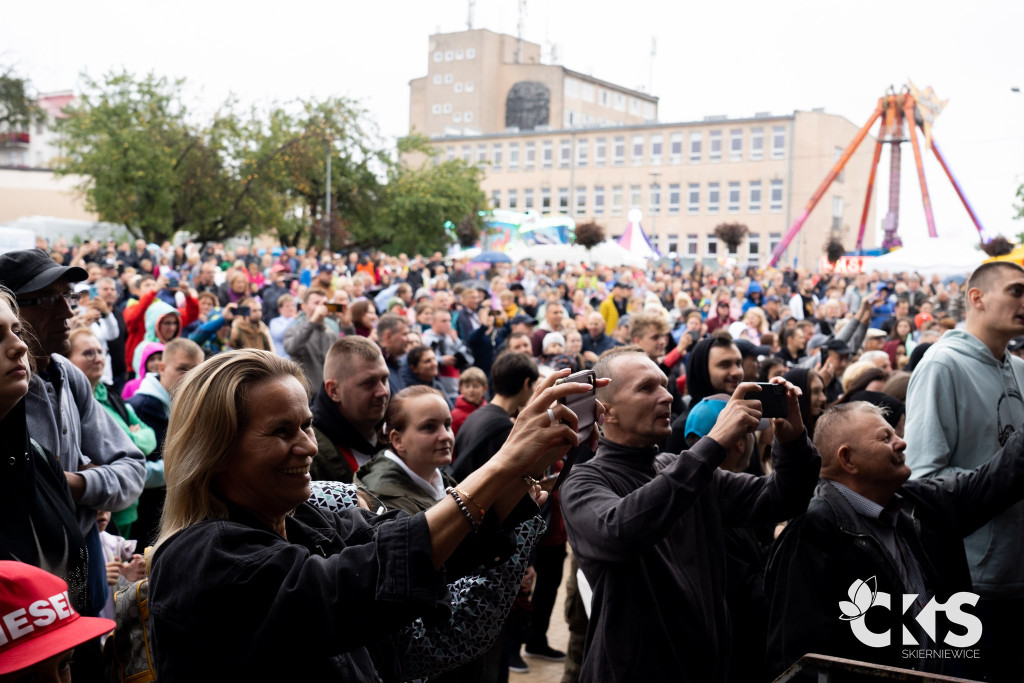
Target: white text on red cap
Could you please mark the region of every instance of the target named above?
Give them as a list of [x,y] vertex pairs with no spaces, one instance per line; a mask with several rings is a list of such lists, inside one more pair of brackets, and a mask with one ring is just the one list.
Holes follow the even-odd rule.
[[37,628],[42,628],[48,626],[57,620],[67,619],[75,615],[74,610],[70,607],[69,596],[67,591],[52,596],[45,600],[38,600],[31,603],[27,609],[23,608],[7,613],[0,618],[1,625],[0,630],[0,646],[5,645],[9,642],[30,634]]

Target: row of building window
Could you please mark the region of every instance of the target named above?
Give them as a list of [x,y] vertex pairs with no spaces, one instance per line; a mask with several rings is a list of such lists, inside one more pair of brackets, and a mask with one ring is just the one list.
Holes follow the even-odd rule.
[[[558,212],[577,216],[590,215],[595,217],[623,215],[626,205],[646,211],[650,215],[660,215],[664,211],[669,215],[681,214],[685,191],[685,212],[689,215],[700,215],[702,210],[707,214],[719,214],[724,204],[725,213],[741,213],[744,195],[740,181],[729,181],[724,188],[724,203],[722,183],[708,181],[703,188],[699,182],[688,183],[685,188],[679,183],[671,183],[663,186],[656,184],[647,187],[646,207],[644,203],[644,187],[640,185],[613,185],[607,193],[604,185],[574,187],[574,202],[570,208],[570,187],[558,187],[553,194],[552,188],[540,188],[539,193],[533,188],[518,189],[492,190],[491,203],[493,207],[519,211],[539,210],[543,213]],[[764,206],[764,184],[760,179],[747,182],[746,201],[746,213],[760,213]],[[781,212],[784,204],[783,180],[770,179],[767,186],[767,210],[773,213]]]
[[[684,144],[683,133],[677,132],[666,135],[658,133],[647,135],[618,136],[597,138],[579,137],[575,138],[575,155],[571,138],[560,138],[557,151],[557,168],[577,168],[613,166],[626,166],[628,150],[630,166],[659,166],[667,162],[672,165],[683,164]],[[468,163],[489,164],[489,171],[519,170],[521,146],[523,171],[537,168],[550,169],[556,166],[555,145],[553,140],[544,140],[539,143],[532,141],[523,143],[511,142],[507,144],[507,167],[506,162],[506,143],[497,142],[490,145],[483,143],[462,145],[459,156]],[[746,161],[759,161],[765,158],[765,127],[751,127],[746,148]],[[705,158],[704,131],[694,131],[689,134],[689,144],[685,158],[688,163],[701,163]],[[769,159],[785,159],[786,126],[772,126],[770,132]],[[708,131],[706,160],[710,162],[723,161],[723,130]],[[744,161],[744,129],[737,129],[731,132],[727,158],[731,161]],[[447,160],[456,158],[456,146],[450,145],[445,150]]]
[[[437,115],[446,115],[451,114],[453,123],[470,122],[474,121],[474,113],[471,111],[459,112],[453,111],[453,107],[451,103],[446,103],[442,104],[434,104],[432,107],[432,114]],[[448,161],[454,159],[454,148],[451,148],[450,152],[447,156]],[[463,158],[469,163],[473,163],[469,156],[464,155]]]
[[656,110],[654,104],[632,96],[628,96],[624,93],[611,90],[571,77],[567,77],[564,82],[564,95],[568,98],[580,99],[584,102],[593,103],[622,112],[629,111],[630,115],[652,120],[656,117]]
[[456,81],[452,74],[434,74],[434,85],[451,85],[454,92],[472,92],[476,89],[476,85],[471,81]]
[[473,81],[455,82],[453,74],[448,73],[444,74],[435,74],[433,77],[433,85],[452,85],[454,93],[461,93],[463,92],[470,93],[475,91],[475,85]]
[[461,49],[455,50],[439,51],[435,51],[433,55],[433,59],[435,63],[456,61],[460,61],[464,59],[471,60],[475,58],[476,53],[474,48],[466,48],[465,50]]
[[746,239],[735,250],[727,247],[720,248],[719,241],[714,234],[703,234],[692,233],[685,235],[684,249],[680,249],[680,235],[676,233],[668,233],[663,240],[661,235],[649,235],[654,246],[665,253],[674,253],[686,257],[716,257],[722,255],[741,257],[745,254],[749,261],[756,262],[763,256],[772,253],[781,241],[782,233],[768,233],[767,252],[762,252],[763,239],[760,233],[752,232],[747,234]]

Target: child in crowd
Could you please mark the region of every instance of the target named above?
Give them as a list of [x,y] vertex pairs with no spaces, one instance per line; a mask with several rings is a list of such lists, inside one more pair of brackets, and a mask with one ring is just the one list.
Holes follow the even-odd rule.
[[157,368],[162,359],[164,344],[159,342],[147,342],[142,353],[142,364],[145,369],[145,373],[127,382],[124,386],[121,396],[126,401],[130,399],[138,390],[146,374],[157,373]]
[[114,591],[122,575],[129,583],[141,579],[145,572],[145,563],[142,555],[135,553],[137,542],[110,533],[106,530],[111,520],[111,511],[97,511],[97,525],[106,561],[107,581],[109,589],[107,602],[100,612],[100,616],[113,619]]
[[485,399],[487,388],[487,379],[483,371],[476,367],[471,367],[462,372],[459,382],[459,395],[456,400],[455,406],[452,412],[452,432],[457,435],[459,429],[467,417],[478,408],[487,403]]
[[566,341],[565,336],[557,331],[546,334],[542,342],[542,354],[538,361],[539,365],[551,372],[566,368],[575,372],[580,369],[573,356],[566,353]]
[[196,343],[187,339],[177,338],[167,343],[164,349],[162,359],[158,364],[156,373],[146,374],[136,394],[129,401],[139,418],[156,432],[158,446],[147,458],[147,474],[143,493],[139,500],[138,519],[133,528],[133,536],[141,542],[144,547],[155,540],[165,495],[162,454],[171,407],[171,396],[174,389],[187,373],[204,360],[203,351]]

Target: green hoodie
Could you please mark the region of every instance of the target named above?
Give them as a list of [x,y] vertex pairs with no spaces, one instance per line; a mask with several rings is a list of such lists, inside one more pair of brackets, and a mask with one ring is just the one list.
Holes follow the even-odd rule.
[[[149,456],[157,445],[156,435],[153,429],[141,422],[130,404],[122,402],[123,406],[128,417],[127,423],[121,413],[112,405],[107,386],[100,381],[93,389],[93,395],[115,422],[131,439],[135,446],[141,450],[144,456]],[[131,526],[138,518],[138,499],[122,510],[112,512],[112,518],[120,533],[126,537],[131,533]],[[147,461],[147,479],[149,474],[149,465]],[[133,431],[131,427],[138,425],[137,429]]]
[[[1024,361],[1008,353],[997,360],[985,344],[965,330],[951,330],[929,349],[912,375],[906,400],[907,416],[905,431],[907,465],[913,470],[912,478],[946,475],[975,469],[990,460],[1016,430],[1024,427]],[[1023,502],[1016,504],[964,539],[964,543],[975,591],[986,597],[1024,597],[1024,506]]]

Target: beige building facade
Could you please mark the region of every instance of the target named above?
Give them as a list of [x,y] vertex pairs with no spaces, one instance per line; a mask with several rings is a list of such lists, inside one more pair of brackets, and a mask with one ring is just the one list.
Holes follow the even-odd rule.
[[68,176],[58,177],[52,171],[44,169],[18,169],[0,168],[0,224],[31,216],[47,216],[64,219],[71,219],[96,222],[97,216],[86,209],[84,199],[76,187],[84,180],[81,176]]
[[509,36],[480,29],[453,33],[432,35],[429,39],[427,76],[410,81],[410,130],[432,137],[474,135],[485,133],[560,129],[581,126],[633,125],[657,121],[658,98],[541,61],[541,45]]
[[[609,236],[621,235],[638,209],[644,230],[662,254],[675,253],[685,260],[734,258],[740,264],[763,265],[859,128],[844,118],[817,110],[781,115],[760,114],[747,118],[710,117],[699,122],[657,123],[657,99],[589,78],[557,66],[530,64],[537,71],[517,71],[522,64],[508,64],[509,51],[519,44],[515,38],[477,30],[431,37],[431,65],[441,64],[462,45],[464,66],[468,41],[485,38],[502,46],[488,62],[482,48],[474,53],[473,76],[460,74],[459,78],[474,80],[475,103],[464,108],[481,113],[471,118],[480,128],[468,128],[431,111],[445,96],[445,76],[435,94],[436,73],[411,82],[411,129],[429,134],[440,159],[461,159],[484,169],[482,185],[494,208],[568,215],[579,223],[592,220],[604,225]],[[836,235],[848,249],[854,247],[874,148],[867,139],[820,201],[779,263],[817,270],[828,238]],[[510,108],[519,110],[511,92],[520,77],[538,78],[545,74],[551,94],[550,117],[561,125],[508,126]],[[731,254],[714,236],[714,227],[725,222],[746,224],[749,238]],[[622,95],[624,111],[602,105]],[[874,246],[874,229],[866,230],[865,247]],[[475,85],[480,81],[491,82],[486,96]],[[525,52],[529,59],[539,58],[539,49]],[[874,206],[867,223],[874,226]]]

